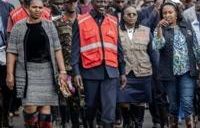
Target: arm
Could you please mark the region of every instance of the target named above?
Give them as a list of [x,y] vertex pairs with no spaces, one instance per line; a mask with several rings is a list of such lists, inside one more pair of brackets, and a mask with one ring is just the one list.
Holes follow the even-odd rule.
[[196,60],[198,65],[200,66],[200,45],[198,44],[197,37],[195,33],[193,33],[193,49]]
[[71,62],[73,73],[75,76],[78,75],[80,75],[80,71],[79,67],[80,63],[80,38],[79,33],[78,22],[76,19],[73,25],[72,36],[71,56]]
[[125,62],[123,53],[123,49],[121,43],[120,37],[118,37],[118,58],[119,68],[118,66],[120,75],[125,75]]
[[14,72],[15,68],[14,70],[16,61],[16,55],[12,53],[7,53],[7,73],[6,82],[8,87],[12,90],[13,90],[14,84]]
[[155,75],[152,75],[156,77],[157,75],[157,71],[159,63],[159,51],[153,49],[152,45],[152,41],[153,37],[151,33],[150,34],[150,42],[149,42],[147,51],[150,58],[150,59],[152,66],[153,74]]
[[19,38],[18,36],[19,32],[18,34],[18,29],[19,29],[17,25],[13,28],[13,29],[10,36],[7,46],[7,54],[6,56],[7,60],[6,64],[7,62],[6,66],[7,64],[7,75],[6,80],[7,86],[11,89],[13,89],[14,85],[14,77],[15,65],[17,58],[18,51],[17,50],[17,39]]
[[85,89],[83,87],[83,83],[82,78],[80,73],[80,69],[79,66],[81,62],[80,61],[80,38],[78,24],[77,18],[74,23],[72,29],[73,27],[72,32],[72,39],[71,54],[71,60],[72,70],[75,77],[74,76],[75,82],[75,83],[81,90]]
[[163,32],[162,28],[163,26],[167,26],[168,24],[164,19],[160,21],[154,33],[154,35],[152,43],[153,49],[158,50],[162,48],[163,46],[164,48],[165,43],[165,39],[163,35],[163,34],[162,30]]
[[118,66],[120,75],[121,89],[122,89],[126,86],[127,78],[126,80],[125,67],[125,62],[123,53],[123,49],[121,43],[120,37],[118,35],[118,60],[119,68]]
[[58,81],[60,85],[65,85],[66,83],[67,73],[65,69],[64,61],[62,52],[61,47],[60,41],[59,40],[57,31],[52,21],[51,23],[51,27],[50,25],[51,29],[51,33],[52,31],[51,35],[52,33],[51,37],[53,41],[53,46],[55,54],[55,60],[58,66],[59,71],[59,75],[58,80],[60,81]]
[[55,52],[56,62],[57,62],[60,73],[63,72],[63,73],[66,72],[64,62],[62,51],[61,49],[56,51]]
[[7,33],[10,33],[13,27],[13,22],[11,18],[11,16],[9,16],[7,26]]

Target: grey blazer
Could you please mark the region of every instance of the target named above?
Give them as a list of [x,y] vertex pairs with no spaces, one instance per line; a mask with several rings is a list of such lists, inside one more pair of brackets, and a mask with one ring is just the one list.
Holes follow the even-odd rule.
[[[21,98],[22,96],[23,98],[25,83],[26,85],[26,75],[24,59],[24,40],[27,29],[27,24],[26,26],[27,20],[28,19],[24,19],[24,20],[19,21],[13,28],[11,32],[10,37],[8,43],[7,49],[7,53],[11,53],[17,55],[16,65],[15,72],[15,76],[17,93],[17,97]],[[54,78],[57,78],[58,72],[57,64],[55,58],[55,52],[56,50],[60,50],[61,48],[60,42],[58,36],[57,31],[53,23],[53,22],[45,20],[42,21],[42,26],[44,29],[49,39],[50,47],[50,54],[52,62],[54,75]]]

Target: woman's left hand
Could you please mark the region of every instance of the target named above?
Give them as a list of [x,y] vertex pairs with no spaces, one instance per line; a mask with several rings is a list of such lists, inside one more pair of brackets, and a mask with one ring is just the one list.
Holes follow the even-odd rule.
[[121,84],[121,88],[119,89],[124,89],[126,85],[127,81],[126,75],[121,75],[120,82]]

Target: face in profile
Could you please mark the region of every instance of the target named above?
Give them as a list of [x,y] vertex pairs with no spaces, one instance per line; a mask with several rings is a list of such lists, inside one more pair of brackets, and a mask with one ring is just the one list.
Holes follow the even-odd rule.
[[136,9],[134,7],[130,6],[131,7],[127,7],[124,11],[124,15],[123,18],[125,22],[125,24],[130,26],[134,26],[137,20],[138,16]]
[[39,19],[41,17],[43,9],[43,2],[40,0],[32,0],[30,4],[29,9],[30,17],[34,19]]
[[165,20],[170,24],[168,25],[176,24],[177,20],[177,13],[175,8],[173,7],[175,6],[169,5],[165,5],[162,10],[162,15]]

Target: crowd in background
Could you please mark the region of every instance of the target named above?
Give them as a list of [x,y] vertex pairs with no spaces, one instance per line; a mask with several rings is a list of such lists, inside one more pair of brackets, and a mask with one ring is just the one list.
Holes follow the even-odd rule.
[[15,7],[7,2],[0,0],[0,97],[1,101],[0,120],[1,122],[0,127],[13,127],[9,123],[9,119],[19,115],[19,107],[23,107],[24,124],[26,128],[52,128],[54,122],[59,122],[62,128],[70,127],[75,128],[83,127],[86,128],[102,127],[107,128],[117,127],[122,128],[143,128],[145,109],[148,108],[152,118],[152,128],[178,128],[178,124],[184,120],[186,128],[196,128],[197,124],[200,119],[200,92],[199,87],[200,45],[200,0],[79,0],[20,0],[20,5]]

